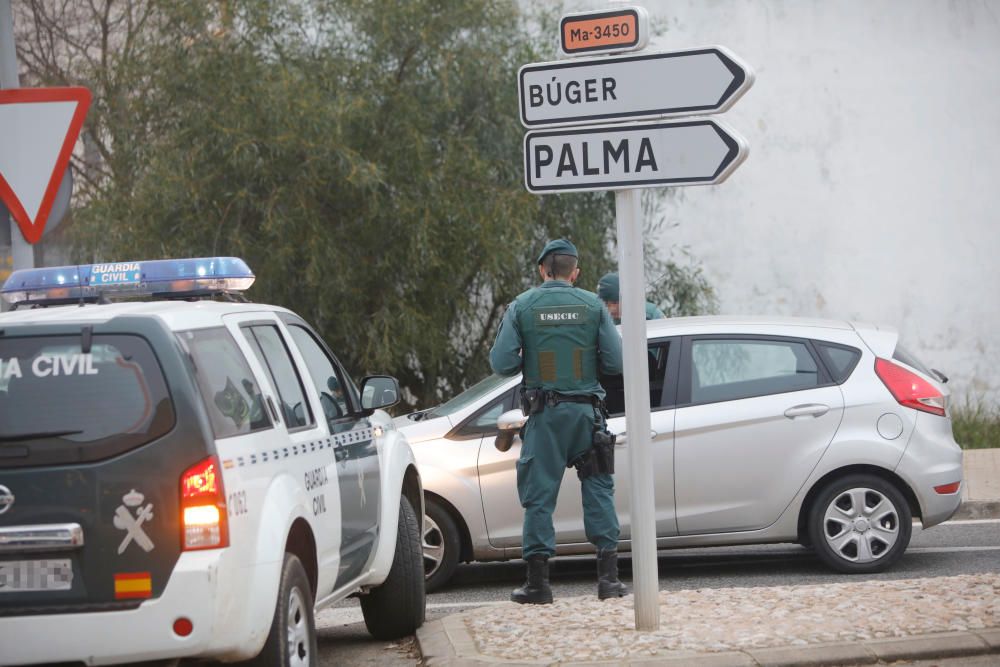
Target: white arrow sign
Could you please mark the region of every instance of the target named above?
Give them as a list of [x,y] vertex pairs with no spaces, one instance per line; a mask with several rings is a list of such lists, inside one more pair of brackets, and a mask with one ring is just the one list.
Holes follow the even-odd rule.
[[581,128],[532,131],[525,135],[524,152],[527,190],[535,193],[607,190],[643,187],[712,184],[722,182],[747,157],[747,142],[724,123],[710,119],[700,120],[600,126]]
[[10,89],[0,91],[0,197],[18,224],[25,239],[30,243],[36,243],[41,237],[54,205],[91,99],[90,93],[86,89],[72,87],[44,89]]
[[718,46],[683,51],[529,64],[520,68],[518,78],[521,120],[526,127],[593,123],[619,119],[633,120],[684,115],[724,112],[752,86],[754,73],[728,50]]

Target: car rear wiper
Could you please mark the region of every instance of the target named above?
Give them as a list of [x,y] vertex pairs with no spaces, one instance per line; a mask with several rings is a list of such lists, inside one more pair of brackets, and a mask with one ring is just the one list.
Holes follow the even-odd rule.
[[83,430],[65,430],[61,431],[54,431],[27,433],[7,435],[0,435],[0,442],[13,442],[46,438],[51,437],[57,437],[80,434]]

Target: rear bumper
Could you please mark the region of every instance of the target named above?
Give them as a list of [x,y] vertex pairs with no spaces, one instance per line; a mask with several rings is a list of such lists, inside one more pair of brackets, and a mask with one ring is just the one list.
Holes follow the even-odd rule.
[[953,438],[950,419],[918,413],[916,426],[896,471],[911,487],[920,505],[922,527],[927,528],[943,522],[952,517],[961,505],[962,488],[951,494],[938,494],[934,487],[961,482],[964,486],[963,473],[963,452]]
[[[10,617],[0,620],[0,646],[4,665],[33,665],[54,662],[81,661],[88,665],[107,665],[197,655],[211,651],[215,624],[217,590],[220,564],[225,560],[225,550],[185,553],[180,557],[161,598],[144,602],[139,608],[127,611]],[[179,637],[173,631],[173,623],[180,617],[189,618],[194,629],[188,637]]]

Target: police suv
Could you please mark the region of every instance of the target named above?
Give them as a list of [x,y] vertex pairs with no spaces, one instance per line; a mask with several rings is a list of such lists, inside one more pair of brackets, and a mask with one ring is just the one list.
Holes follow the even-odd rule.
[[368,630],[379,639],[411,634],[424,621],[425,597],[421,548],[422,486],[411,450],[383,409],[397,402],[400,388],[391,376],[369,376],[357,386],[308,323],[284,308],[248,303],[241,295],[255,279],[245,263],[232,257],[63,267],[14,272],[0,292],[16,309],[0,316],[0,665],[20,665],[72,661],[95,665],[195,656],[265,665],[318,665],[313,610],[358,594]]

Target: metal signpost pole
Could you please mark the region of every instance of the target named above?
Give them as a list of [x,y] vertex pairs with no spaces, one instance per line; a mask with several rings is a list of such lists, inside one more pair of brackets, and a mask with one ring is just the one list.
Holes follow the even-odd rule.
[[627,445],[629,454],[631,540],[635,622],[637,631],[654,631],[659,629],[658,574],[656,537],[653,463],[651,452],[651,432],[645,310],[644,258],[640,191],[634,189],[616,191],[616,215],[619,264],[624,383]]
[[[17,58],[14,40],[13,17],[12,13],[11,0],[0,0],[0,89],[15,88],[20,88]],[[9,215],[13,268],[15,270],[34,267],[35,259],[33,246],[26,241],[13,217]]]

